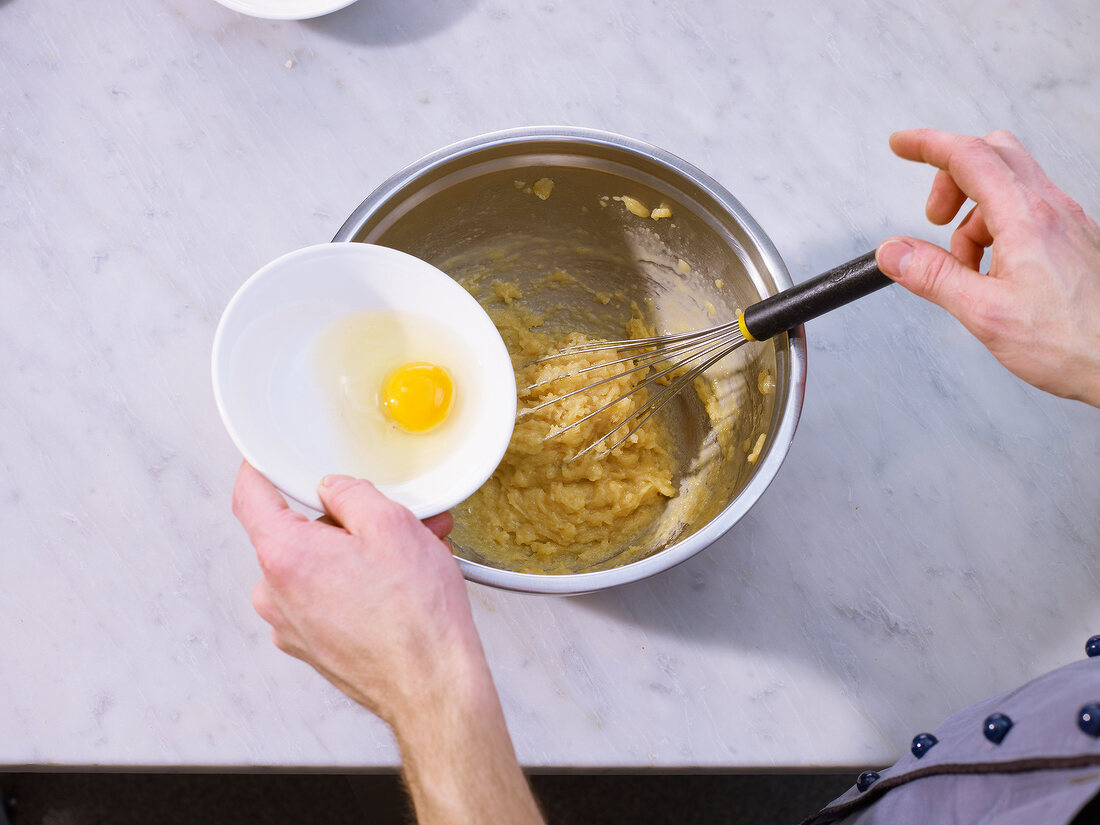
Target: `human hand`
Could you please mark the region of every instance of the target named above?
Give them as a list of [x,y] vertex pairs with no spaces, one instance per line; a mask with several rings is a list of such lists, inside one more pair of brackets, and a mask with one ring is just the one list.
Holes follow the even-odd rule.
[[[928,163],[938,168],[925,209],[929,220],[940,226],[953,220],[968,198],[976,203],[951,236],[950,251],[913,238],[890,237],[877,248],[877,263],[883,272],[913,292],[943,307],[958,319],[1014,374],[1043,390],[1100,407],[1100,228],[1079,206],[1052,183],[1018,140],[1007,131],[994,132],[982,139],[927,129],[899,131],[890,137],[891,149],[902,158]],[[987,275],[979,271],[986,248],[992,253]]]
[[441,539],[450,531],[452,520],[447,512],[421,523],[407,509],[387,499],[368,482],[328,476],[318,492],[331,520],[314,521],[290,509],[273,485],[247,462],[241,463],[233,498],[234,511],[254,544],[264,577],[252,592],[255,609],[272,627],[272,640],[282,650],[306,662],[352,698],[398,728],[405,719],[472,674],[480,678],[484,660],[462,578],[448,545]]
[[465,586],[449,546],[442,540],[454,523],[446,512],[419,523],[409,510],[387,499],[371,483],[340,476],[327,477],[318,491],[329,518],[314,521],[290,509],[275,487],[246,461],[241,464],[234,492],[233,509],[254,544],[264,577],[252,592],[255,610],[272,625],[272,639],[280,649],[308,663],[342,691],[388,722],[394,729],[404,761],[406,783],[421,825],[487,822],[545,825],[516,757],[473,620]]

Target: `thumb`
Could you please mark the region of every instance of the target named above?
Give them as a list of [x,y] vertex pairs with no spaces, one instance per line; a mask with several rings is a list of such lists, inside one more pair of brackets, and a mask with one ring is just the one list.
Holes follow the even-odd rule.
[[318,489],[318,493],[327,515],[340,526],[352,534],[360,535],[367,531],[377,519],[378,510],[393,505],[371,482],[342,475],[329,475],[324,477]]
[[437,538],[444,539],[452,531],[454,524],[453,517],[450,512],[446,511],[445,512],[423,519],[422,522]]
[[876,252],[876,262],[883,273],[913,293],[942,307],[966,324],[969,319],[970,309],[984,301],[991,286],[989,278],[966,266],[945,250],[933,244],[907,237],[892,237],[881,243]]

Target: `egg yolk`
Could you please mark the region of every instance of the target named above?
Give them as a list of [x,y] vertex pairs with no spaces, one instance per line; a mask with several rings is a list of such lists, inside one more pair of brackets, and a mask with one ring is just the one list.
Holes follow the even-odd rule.
[[384,382],[381,397],[381,405],[387,416],[405,430],[415,433],[424,433],[440,425],[447,417],[453,404],[454,390],[452,379],[447,370],[437,365],[426,362],[412,362],[399,367],[390,372]]

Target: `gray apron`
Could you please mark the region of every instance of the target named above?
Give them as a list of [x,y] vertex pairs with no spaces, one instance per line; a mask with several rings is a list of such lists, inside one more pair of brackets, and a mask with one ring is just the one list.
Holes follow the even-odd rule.
[[[1089,639],[1089,657],[1046,674],[1025,685],[954,714],[933,731],[914,737],[912,751],[886,770],[864,772],[852,788],[802,825],[917,825],[967,823],[986,825],[1065,825],[1073,820],[1100,791],[1100,654],[1100,638]],[[1100,806],[1093,805],[1086,814],[1100,824]]]

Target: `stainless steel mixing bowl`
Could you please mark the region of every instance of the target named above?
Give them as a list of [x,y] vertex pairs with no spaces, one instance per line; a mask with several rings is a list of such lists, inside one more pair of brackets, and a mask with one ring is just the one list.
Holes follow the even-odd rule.
[[[378,187],[350,216],[333,240],[381,243],[426,259],[460,281],[487,265],[495,265],[522,286],[537,307],[562,325],[605,337],[622,337],[622,319],[610,308],[601,311],[588,294],[567,287],[538,290],[550,268],[562,268],[591,290],[620,293],[644,307],[661,329],[705,326],[734,317],[735,311],[791,285],[789,273],[774,246],[741,204],[714,180],[682,160],[646,143],[600,131],[542,126],[497,132],[450,146],[411,165]],[[722,536],[751,508],[777,473],[793,438],[803,402],[806,373],[805,331],[801,329],[740,351],[740,361],[725,370],[721,404],[734,423],[729,450],[716,449],[713,421],[693,393],[685,393],[671,416],[684,489],[691,485],[700,504],[686,517],[682,513],[669,520],[669,528],[655,535],[647,556],[620,566],[571,574],[522,573],[496,568],[480,557],[476,547],[454,546],[462,572],[470,580],[518,591],[563,594],[584,593],[642,579],[686,560]],[[649,205],[668,204],[673,217],[657,221],[632,214],[615,197],[629,195]],[[544,177],[555,183],[548,199],[537,198],[528,187]],[[774,376],[775,392],[764,394],[757,389],[757,375],[766,369]],[[767,433],[764,448],[753,464],[745,458],[760,433]]]

